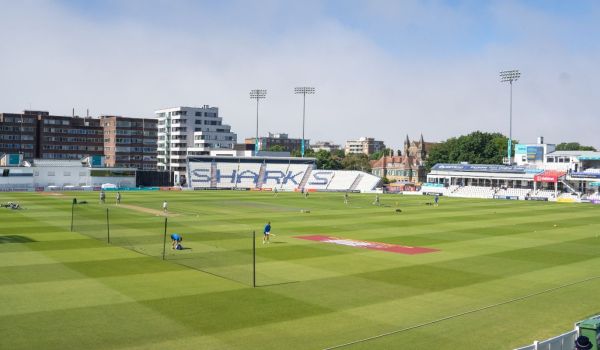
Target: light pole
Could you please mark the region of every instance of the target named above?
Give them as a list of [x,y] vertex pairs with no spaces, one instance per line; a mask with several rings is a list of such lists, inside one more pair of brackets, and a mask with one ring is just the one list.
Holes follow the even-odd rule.
[[301,152],[301,156],[304,157],[305,151],[305,108],[306,94],[314,94],[315,92],[315,88],[313,87],[297,87],[293,90],[295,94],[302,94],[303,96],[303,108],[302,129],[302,135]]
[[256,128],[255,149],[255,155],[258,155],[259,149],[259,143],[258,126],[259,104],[259,100],[261,99],[265,99],[266,97],[267,90],[265,89],[255,89],[250,91],[250,98],[252,99],[256,99]]
[[521,74],[518,70],[510,70],[506,71],[500,71],[501,82],[509,82],[510,86],[510,101],[509,128],[508,151],[507,150],[508,158],[508,165],[512,164],[512,123],[512,90],[513,82],[517,80]]

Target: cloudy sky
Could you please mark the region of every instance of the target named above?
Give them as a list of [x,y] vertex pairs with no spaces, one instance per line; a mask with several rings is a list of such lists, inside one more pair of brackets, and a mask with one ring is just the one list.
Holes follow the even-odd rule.
[[20,1],[0,0],[0,111],[17,113],[25,109],[49,110],[52,114],[69,115],[73,106],[81,116],[88,108],[92,115],[152,116],[156,109],[174,106],[217,106],[226,123],[230,124],[240,140],[255,134],[255,105],[248,95],[250,89],[268,89],[268,94],[260,109],[260,133],[285,132],[299,138],[302,128],[302,97],[293,94],[294,86],[315,86],[317,93],[307,98],[306,138],[339,142],[364,136],[375,137],[398,149],[407,133],[413,139],[422,133],[427,141],[438,141],[476,130],[509,133],[509,86],[499,82],[498,72],[507,69],[520,68],[523,77],[514,84],[513,137],[526,143],[543,134],[548,142],[577,141],[600,148],[600,3],[596,1],[507,1],[411,1],[351,1],[262,1],[110,0]]

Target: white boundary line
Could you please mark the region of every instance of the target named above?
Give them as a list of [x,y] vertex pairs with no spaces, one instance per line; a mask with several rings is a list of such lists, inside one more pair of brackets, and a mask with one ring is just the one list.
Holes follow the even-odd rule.
[[437,323],[469,314],[500,306],[529,298],[554,291],[571,286],[597,279],[600,279],[600,276],[595,276],[589,278],[569,283],[530,294],[520,297],[512,299],[471,310],[422,323],[396,330],[365,338],[325,348],[322,350],[329,350],[336,349],[381,338],[395,334],[419,328]]

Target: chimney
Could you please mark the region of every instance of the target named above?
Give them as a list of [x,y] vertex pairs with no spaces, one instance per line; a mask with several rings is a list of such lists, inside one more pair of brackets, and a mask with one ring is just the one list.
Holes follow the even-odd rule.
[[544,144],[544,138],[545,137],[541,136],[537,138],[537,144]]

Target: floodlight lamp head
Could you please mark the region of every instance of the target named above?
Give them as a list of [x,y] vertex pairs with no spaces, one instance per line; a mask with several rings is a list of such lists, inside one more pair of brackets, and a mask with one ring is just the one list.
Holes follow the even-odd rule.
[[500,72],[501,82],[511,82],[518,80],[521,74],[519,71],[520,70],[510,70],[508,71],[502,71]]
[[295,94],[314,94],[315,92],[315,88],[313,87],[296,87],[294,90]]
[[256,89],[250,91],[250,98],[253,99],[262,99],[266,98],[266,96],[267,90],[263,89]]

